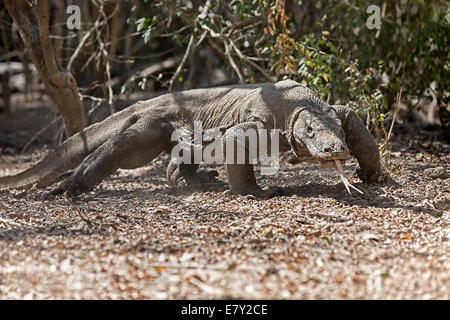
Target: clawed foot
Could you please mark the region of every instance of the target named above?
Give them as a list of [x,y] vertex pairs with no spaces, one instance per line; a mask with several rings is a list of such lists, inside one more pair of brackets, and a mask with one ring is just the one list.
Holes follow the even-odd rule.
[[210,171],[204,171],[198,172],[192,175],[183,176],[179,176],[175,179],[169,180],[170,184],[175,187],[197,187],[206,185],[217,184],[220,182],[217,178],[219,174],[215,169]]
[[63,194],[67,194],[70,197],[74,197],[87,192],[93,190],[96,184],[94,183],[89,183],[86,181],[89,175],[86,174],[85,170],[78,169],[77,171],[67,173],[66,176],[68,175],[69,177],[58,185],[57,187],[48,192],[48,196],[54,196]]
[[386,175],[381,168],[375,171],[362,170],[360,168],[355,171],[361,180],[367,183],[380,182],[381,182],[385,179]]
[[48,192],[48,196],[54,196],[64,194],[68,195],[70,197],[74,197],[92,190],[93,188],[84,185],[80,183],[65,183],[65,180],[64,182],[60,184],[60,185]]

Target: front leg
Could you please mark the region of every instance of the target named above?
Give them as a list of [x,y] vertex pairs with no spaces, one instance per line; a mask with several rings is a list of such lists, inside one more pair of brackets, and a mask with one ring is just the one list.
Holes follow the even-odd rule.
[[[261,198],[267,198],[281,193],[277,188],[265,190],[258,186],[254,173],[254,163],[256,162],[259,152],[259,146],[258,129],[264,129],[263,125],[259,122],[245,122],[237,125],[227,130],[222,138],[222,153],[226,167],[230,188],[232,192],[241,195],[252,195]],[[241,159],[238,158],[240,154]]]
[[360,168],[357,172],[358,176],[365,182],[371,182],[376,180],[382,173],[382,169],[379,150],[373,138],[361,120],[351,108],[340,105],[334,105],[332,106],[336,111],[342,123],[343,131],[344,129],[346,143],[350,150],[351,154],[353,154],[359,162]]

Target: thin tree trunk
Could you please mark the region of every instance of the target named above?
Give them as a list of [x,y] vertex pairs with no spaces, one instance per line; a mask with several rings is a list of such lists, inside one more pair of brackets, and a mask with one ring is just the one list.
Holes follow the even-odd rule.
[[22,60],[24,77],[25,77],[24,90],[24,92],[25,102],[29,102],[31,101],[32,83],[33,79],[32,78],[32,72],[29,67],[29,60],[27,56],[27,54],[24,54],[21,60]]
[[54,33],[58,38],[54,41],[55,45],[56,58],[61,64],[64,58],[64,50],[63,52],[64,44],[64,40],[63,27],[65,14],[64,9],[64,1],[58,0],[54,1],[53,2],[55,6],[54,10],[55,14],[55,22],[53,27]]
[[[2,74],[0,74],[2,88],[3,94],[3,102],[5,111],[8,113],[11,111],[10,108],[10,90],[9,83],[10,77],[8,69],[6,68],[5,72]],[[0,24],[4,24],[1,29],[1,31],[0,35],[2,44],[4,48],[4,53],[8,53],[10,52],[10,48],[8,38],[6,31],[6,24],[1,22],[0,23]],[[9,62],[10,58],[8,57],[6,61]]]
[[[108,40],[110,43],[109,50],[109,54],[112,58],[113,57],[115,56],[118,48],[119,40],[118,42],[119,33],[122,22],[120,18],[121,18],[119,12],[117,12],[108,22],[108,27],[110,31],[110,36]],[[108,16],[109,15],[115,10],[117,6],[121,6],[121,4],[119,3],[114,3],[114,6],[111,6],[111,8],[105,8],[105,12]]]
[[[58,65],[49,37],[48,25],[49,19],[48,4],[48,0],[39,0],[37,6],[27,1],[5,0],[3,2],[16,24],[22,39],[43,82],[49,95],[55,103],[63,118],[68,138],[81,130],[86,126],[86,121],[83,106],[78,95],[78,88],[75,80],[70,73],[64,70]],[[38,17],[35,12],[38,12]]]

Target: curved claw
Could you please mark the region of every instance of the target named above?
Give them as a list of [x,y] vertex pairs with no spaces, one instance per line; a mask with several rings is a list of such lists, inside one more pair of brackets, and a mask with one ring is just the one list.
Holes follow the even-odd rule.
[[47,193],[50,196],[54,196],[62,194],[65,192],[64,188],[63,188],[60,183],[60,185],[59,185],[51,190]]
[[94,189],[95,185],[91,186],[84,183],[82,179],[81,170],[77,170],[64,181],[59,184],[58,186],[51,190],[48,194],[52,196],[60,195],[66,193],[71,196],[76,196]]
[[370,183],[370,182],[374,182],[378,181],[379,177],[383,177],[384,175],[381,169],[371,173],[369,173],[366,171],[361,169],[357,169],[357,175],[359,176],[362,181]]

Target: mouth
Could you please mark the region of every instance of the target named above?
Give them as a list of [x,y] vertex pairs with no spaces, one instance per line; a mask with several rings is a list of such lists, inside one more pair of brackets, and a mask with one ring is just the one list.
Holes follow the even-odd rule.
[[350,159],[350,155],[348,151],[344,151],[344,152],[329,154],[324,155],[322,154],[316,158],[322,167],[332,167],[336,165],[336,161],[340,161],[344,164],[346,160]]
[[299,160],[312,162],[316,163],[320,163],[324,167],[328,167],[335,166],[335,162],[336,160],[344,162],[350,158],[350,154],[348,150],[345,150],[341,152],[329,152],[331,153],[318,152],[318,150],[312,149],[308,150],[307,148],[300,148],[298,144],[292,149]]
[[329,162],[333,163],[337,160],[339,160],[344,161],[349,159],[350,157],[350,155],[348,151],[347,150],[342,152],[328,153],[321,153],[323,152],[312,156],[320,162]]

